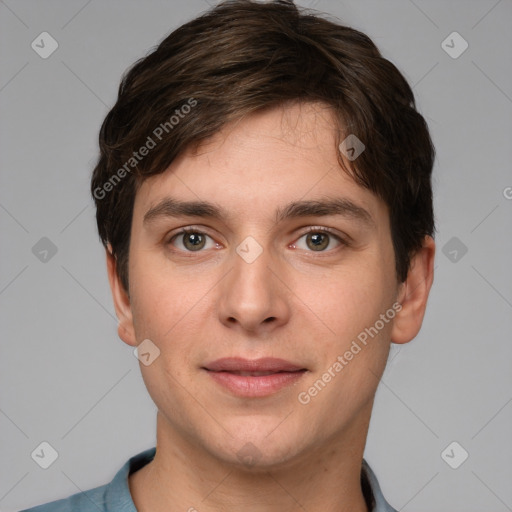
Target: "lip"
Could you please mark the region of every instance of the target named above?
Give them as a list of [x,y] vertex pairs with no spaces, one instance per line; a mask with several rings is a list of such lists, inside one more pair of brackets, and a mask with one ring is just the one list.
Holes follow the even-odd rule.
[[204,366],[205,369],[212,371],[222,371],[233,372],[237,371],[254,372],[265,372],[269,371],[276,372],[291,372],[305,369],[304,367],[298,366],[282,359],[266,357],[252,360],[236,357],[231,357],[229,358],[222,358],[209,363]]
[[222,358],[206,364],[203,368],[216,383],[227,389],[233,394],[243,397],[261,397],[273,394],[280,390],[297,382],[306,373],[307,369],[282,359],[272,358],[263,358],[252,360],[241,358]]

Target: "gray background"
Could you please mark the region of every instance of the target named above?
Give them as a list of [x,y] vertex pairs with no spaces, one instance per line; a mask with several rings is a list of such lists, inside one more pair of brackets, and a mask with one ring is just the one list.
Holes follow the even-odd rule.
[[[101,122],[114,101],[121,73],[171,31],[215,2],[202,0],[158,1],[21,1],[0,1],[0,166],[0,227],[1,231],[0,304],[2,332],[0,367],[0,511],[13,511],[106,483],[129,457],[155,444],[155,407],[146,393],[135,356],[117,337],[115,316],[106,277],[103,250],[96,235],[93,204],[89,196],[89,177],[96,158],[96,139]],[[512,48],[512,0],[448,1],[408,0],[380,1],[303,0],[302,5],[316,7],[369,34],[387,57],[401,69],[414,88],[419,108],[429,122],[438,154],[434,176],[437,235],[436,275],[424,326],[416,341],[392,351],[392,359],[379,388],[365,455],[379,477],[386,498],[402,511],[512,511],[512,342],[512,236],[512,172],[512,77],[510,56]],[[44,440],[58,450],[59,458],[47,470],[39,468],[30,454]],[[31,42],[45,30],[60,44],[56,52],[44,60],[31,47]],[[440,453],[455,440],[470,454],[457,470],[446,465]],[[467,50],[454,60],[440,44],[455,30],[470,44]],[[58,253],[42,262],[31,249],[44,236],[56,245]],[[450,44],[458,51],[460,41]]]

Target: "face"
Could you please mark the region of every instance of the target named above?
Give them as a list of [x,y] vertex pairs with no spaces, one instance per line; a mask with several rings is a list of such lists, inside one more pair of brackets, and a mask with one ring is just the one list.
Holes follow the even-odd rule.
[[[357,185],[338,163],[332,113],[320,105],[306,104],[261,112],[228,126],[196,151],[183,154],[164,173],[146,180],[136,193],[129,256],[130,298],[121,319],[120,336],[132,346],[148,339],[161,353],[149,366],[141,365],[142,376],[168,433],[225,462],[238,463],[246,454],[265,468],[283,465],[337,439],[347,439],[365,430],[379,378],[385,366],[400,300],[387,207],[378,197]],[[116,309],[123,310],[117,298]]]

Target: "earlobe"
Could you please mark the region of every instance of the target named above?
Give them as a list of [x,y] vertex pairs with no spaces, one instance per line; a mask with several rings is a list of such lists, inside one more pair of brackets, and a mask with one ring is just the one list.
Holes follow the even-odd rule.
[[116,259],[113,255],[111,246],[109,243],[106,250],[106,259],[108,276],[115,309],[118,320],[118,334],[121,340],[132,346],[136,346],[137,344],[134,330],[130,299],[119,278],[116,267],[117,263]]
[[412,258],[410,267],[406,281],[400,285],[397,301],[401,304],[402,308],[395,317],[391,334],[391,340],[393,343],[402,344],[409,342],[417,335],[421,327],[425,312],[429,294],[433,281],[433,276],[435,249],[435,243],[432,237],[426,236],[421,247]]

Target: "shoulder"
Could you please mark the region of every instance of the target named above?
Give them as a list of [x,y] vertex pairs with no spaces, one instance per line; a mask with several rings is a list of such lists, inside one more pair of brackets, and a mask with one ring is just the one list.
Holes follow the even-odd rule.
[[372,512],[397,512],[386,500],[383,495],[377,478],[367,461],[363,459],[362,464],[362,481],[363,493],[368,496],[367,501],[369,510]]
[[66,498],[44,504],[28,509],[23,510],[22,512],[102,512],[107,510],[105,506],[106,501],[105,494],[108,487],[109,486],[106,485],[83,492],[77,493]]
[[156,448],[151,448],[134,456],[127,461],[117,473],[112,481],[108,484],[85,491],[74,494],[67,498],[40,505],[32,508],[24,510],[20,512],[137,512],[130,493],[128,478],[130,474],[141,468],[150,462],[154,457],[156,452]]

